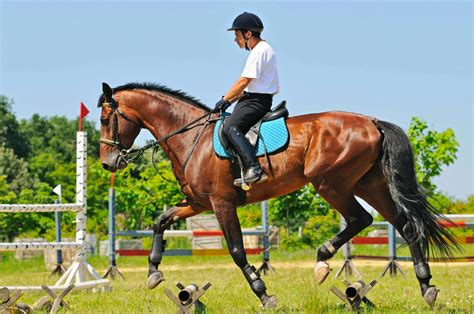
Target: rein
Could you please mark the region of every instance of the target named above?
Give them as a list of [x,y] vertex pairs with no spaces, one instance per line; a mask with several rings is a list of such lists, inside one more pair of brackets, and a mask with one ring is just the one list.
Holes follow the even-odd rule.
[[[127,149],[123,147],[118,138],[118,121],[117,112],[126,120],[135,124],[141,128],[141,125],[140,125],[129,118],[119,109],[117,103],[104,103],[103,106],[109,106],[112,108],[114,116],[113,135],[113,141],[102,137],[99,142],[115,147],[119,152],[119,157],[127,164],[136,160],[148,149],[156,147],[159,143],[179,134],[184,133],[200,125],[204,125],[193,145],[191,152],[183,165],[183,171],[186,166],[205,128],[210,122],[217,121],[219,118],[211,120],[209,116],[213,113],[212,111],[205,114],[194,120],[188,124],[156,140],[155,140],[140,148],[131,148]],[[207,118],[204,123],[197,124],[195,123],[205,118]]]
[[[132,162],[141,156],[148,149],[156,147],[160,142],[165,141],[170,138],[174,136],[188,131],[199,125],[193,125],[197,122],[205,118],[210,116],[213,112],[210,112],[194,120],[190,123],[162,137],[157,140],[155,140],[144,146],[140,148],[131,148],[123,151],[125,155],[120,154],[126,163]],[[204,127],[208,124],[210,119],[208,118],[203,124],[203,128],[200,134],[202,134]],[[135,154],[135,155],[125,160],[130,154]],[[193,150],[197,143],[197,140],[193,146]],[[199,141],[200,135],[198,139]]]
[[[188,129],[181,131],[184,132],[190,130],[195,127],[201,125],[203,126],[200,131],[200,132],[197,137],[195,141],[194,139],[193,145],[191,151],[187,157],[185,161],[181,167],[183,173],[185,169],[203,133],[207,125],[212,122],[219,120],[220,118],[211,119],[208,117],[204,123],[197,124],[192,126],[193,127],[189,126],[193,123],[186,125],[190,128],[186,128]],[[155,157],[154,157],[157,150],[157,148],[156,144],[158,144],[161,139],[160,139],[150,144],[153,146],[152,163],[152,164],[157,172],[160,176],[161,178],[171,183],[175,182],[163,176],[157,167],[155,161]],[[201,119],[205,117],[208,115],[203,115]],[[192,122],[196,122],[200,120],[196,120]],[[144,150],[149,149],[144,147]],[[144,153],[142,151],[142,153],[140,155]],[[179,131],[178,129],[176,132]]]

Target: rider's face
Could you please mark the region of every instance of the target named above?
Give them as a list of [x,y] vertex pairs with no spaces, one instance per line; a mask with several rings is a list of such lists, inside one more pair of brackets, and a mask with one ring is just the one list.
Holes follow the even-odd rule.
[[[235,30],[234,33],[235,33],[235,37],[234,41],[236,42],[239,47],[239,48],[244,49],[245,47],[245,41],[241,31],[239,30]],[[244,33],[248,36],[248,33],[251,33],[249,32]]]

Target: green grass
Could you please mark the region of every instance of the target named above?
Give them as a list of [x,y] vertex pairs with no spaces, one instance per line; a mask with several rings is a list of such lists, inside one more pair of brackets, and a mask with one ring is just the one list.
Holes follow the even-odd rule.
[[[341,266],[342,260],[336,258],[331,264],[334,270],[322,286],[317,286],[313,280],[314,249],[294,252],[272,252],[272,264],[277,270],[276,274],[264,277],[268,294],[275,294],[279,301],[277,309],[272,311],[261,309],[258,299],[254,296],[240,271],[233,263],[229,256],[209,257],[165,257],[161,268],[167,280],[151,292],[146,288],[147,262],[146,257],[125,257],[117,259],[118,265],[125,277],[125,281],[118,280],[111,283],[113,292],[75,292],[65,298],[72,307],[69,313],[176,313],[176,307],[163,293],[165,287],[177,294],[176,283],[204,285],[208,280],[213,285],[202,298],[207,307],[207,313],[346,313],[345,305],[329,290],[334,284],[343,291],[342,278],[334,279],[334,274]],[[367,296],[378,306],[372,313],[432,313],[421,297],[417,281],[410,263],[401,263],[403,270],[407,273],[406,277],[400,276],[378,278],[386,262],[370,262],[355,260],[355,264],[363,276],[364,281],[368,282],[374,279],[380,279]],[[466,263],[454,263],[446,265],[441,263],[431,263],[433,282],[441,291],[434,311],[441,313],[474,313],[474,265]],[[50,272],[45,270],[41,259],[18,262],[11,258],[6,258],[0,265],[0,285],[39,285],[43,283],[54,284],[57,278],[48,279]],[[88,260],[100,273],[104,273],[108,265],[107,258],[93,257]],[[29,292],[23,297],[21,301],[31,304],[43,294]],[[260,256],[250,256],[249,261],[258,267],[260,263]],[[356,278],[348,278],[351,282]]]

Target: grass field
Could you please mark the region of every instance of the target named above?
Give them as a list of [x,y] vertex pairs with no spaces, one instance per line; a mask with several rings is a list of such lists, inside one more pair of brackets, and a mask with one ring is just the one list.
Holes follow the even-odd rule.
[[[146,288],[147,260],[142,257],[124,257],[118,259],[118,265],[125,277],[124,281],[117,280],[112,283],[112,292],[75,292],[65,298],[72,307],[69,313],[176,313],[176,307],[164,294],[163,289],[167,288],[177,293],[176,283],[203,285],[209,281],[213,285],[202,298],[207,307],[207,313],[339,313],[346,312],[345,306],[329,289],[334,285],[343,290],[342,278],[334,279],[334,274],[342,264],[342,259],[336,257],[331,264],[334,270],[322,286],[317,286],[313,280],[314,250],[289,253],[281,252],[272,252],[271,261],[277,272],[270,276],[264,276],[268,294],[276,295],[279,302],[276,310],[262,310],[258,300],[252,293],[240,271],[233,263],[229,256],[209,257],[165,257],[161,269],[164,273],[166,280],[152,292]],[[400,276],[378,278],[386,262],[384,261],[374,262],[355,260],[355,264],[363,276],[364,281],[369,282],[374,279],[380,279],[376,285],[367,295],[378,308],[369,311],[376,313],[433,313],[424,302],[421,296],[411,263],[401,262],[403,270],[407,273],[406,277]],[[431,263],[433,278],[432,283],[441,289],[434,312],[445,313],[474,313],[474,263]],[[48,278],[51,272],[45,270],[41,258],[20,262],[8,257],[0,263],[0,285],[39,285],[45,282],[53,284],[57,278]],[[107,258],[94,257],[89,260],[99,273],[104,273],[108,265]],[[44,294],[34,293],[27,293],[21,300],[30,304]],[[249,259],[258,268],[261,257],[252,255]],[[368,254],[364,251],[356,254]]]

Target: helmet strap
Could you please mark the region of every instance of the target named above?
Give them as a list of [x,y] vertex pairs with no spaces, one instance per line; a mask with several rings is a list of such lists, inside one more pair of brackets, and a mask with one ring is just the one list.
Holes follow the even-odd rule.
[[241,33],[243,37],[245,44],[245,49],[249,51],[250,51],[250,49],[248,45],[248,40],[245,35],[245,30],[241,30]]

